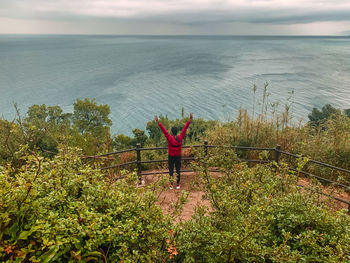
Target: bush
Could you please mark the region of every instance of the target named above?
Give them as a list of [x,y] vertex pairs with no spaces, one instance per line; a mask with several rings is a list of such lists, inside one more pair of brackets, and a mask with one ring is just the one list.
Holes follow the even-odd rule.
[[[346,169],[350,169],[350,118],[338,111],[329,119],[323,123],[320,127],[315,127],[308,124],[299,126],[295,125],[282,128],[278,117],[267,121],[261,121],[261,119],[252,119],[245,109],[239,113],[237,120],[228,123],[218,124],[208,129],[204,138],[208,138],[209,144],[222,145],[235,145],[259,147],[269,147],[274,148],[278,144],[281,146],[282,150],[297,154],[302,154],[312,159],[334,165]],[[342,183],[349,184],[350,178],[347,173],[338,173],[333,170],[322,170],[322,166],[308,165],[304,170],[329,179],[336,180],[342,178]],[[248,158],[256,159],[259,152],[249,151],[238,152],[243,159]],[[295,165],[283,155],[281,157],[293,167]]]
[[21,161],[17,159],[16,154],[20,147],[25,141],[23,133],[18,125],[17,125],[13,122],[8,122],[10,121],[0,119],[0,165],[3,165],[9,162],[11,162],[16,165],[21,162]]
[[[221,149],[206,159],[202,157],[198,159],[199,163],[195,168],[201,174],[201,182],[205,187],[206,195],[211,203],[211,209],[199,208],[191,221],[186,222],[180,227],[176,237],[177,251],[178,251],[177,262],[350,262],[350,218],[343,212],[335,213],[327,210],[325,204],[312,192],[302,192],[298,186],[296,176],[288,173],[281,167],[277,177],[273,168],[267,165],[258,165],[250,169],[245,164],[232,162],[232,158],[236,158],[233,152]],[[208,173],[208,168],[218,165],[221,169],[222,176],[216,178]]]
[[51,160],[45,159],[34,154],[25,157],[26,164],[12,177],[11,172],[11,167],[0,169],[0,261],[5,262],[72,262],[103,261],[107,260],[111,262],[157,262],[166,261],[169,257],[166,241],[169,237],[169,232],[172,227],[171,219],[164,216],[159,206],[155,205],[156,200],[155,193],[146,188],[136,188],[136,175],[129,176],[126,180],[110,181],[98,170],[83,164],[79,157],[79,152],[73,151],[65,152],[61,150],[58,155]]
[[[106,177],[97,169],[83,163],[79,157],[80,152],[69,148],[67,152],[62,150],[52,159],[45,159],[34,153],[21,159],[26,163],[19,170],[13,171],[11,166],[2,167],[0,173],[0,261],[6,262],[207,262],[350,262],[350,217],[343,212],[332,212],[326,209],[326,200],[322,200],[312,192],[303,192],[297,185],[296,175],[288,173],[284,166],[279,167],[277,175],[273,165],[260,165],[250,168],[245,164],[238,162],[235,152],[222,149],[213,149],[207,158],[199,151],[194,167],[200,176],[199,184],[205,189],[205,198],[210,199],[211,207],[199,207],[191,220],[174,225],[174,217],[164,215],[160,207],[156,205],[157,197],[162,190],[161,186],[168,180],[166,175],[163,181],[141,188],[136,187],[137,178],[133,173],[124,180],[115,181],[112,177]],[[185,202],[186,193],[182,192],[174,206],[176,210],[172,216],[176,216]],[[207,171],[214,166],[219,168],[221,172],[220,176],[213,176]],[[310,186],[315,192],[318,186]]]
[[309,120],[311,125],[315,126],[319,126],[329,119],[334,115],[340,112],[340,110],[338,110],[330,105],[331,104],[325,104],[327,105],[323,106],[321,111],[316,108],[313,108],[312,112],[308,116]]

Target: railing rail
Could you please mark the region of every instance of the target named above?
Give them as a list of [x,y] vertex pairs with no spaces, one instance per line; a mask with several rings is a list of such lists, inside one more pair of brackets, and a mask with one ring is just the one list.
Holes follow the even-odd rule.
[[[128,152],[136,152],[136,160],[114,165],[105,166],[100,168],[101,170],[105,170],[118,168],[136,164],[136,168],[137,174],[141,183],[141,177],[146,175],[161,174],[169,173],[167,171],[161,172],[142,172],[142,164],[158,163],[167,162],[167,159],[151,160],[142,160],[141,152],[144,151],[163,150],[167,150],[167,147],[157,147],[141,148],[141,144],[137,144],[135,148],[116,151],[95,156],[86,156],[83,158],[91,158],[100,159],[107,156],[116,155]],[[240,161],[250,163],[269,163],[274,162],[278,164],[282,154],[298,159],[303,156],[283,151],[278,144],[275,148],[263,147],[233,146],[209,145],[207,141],[204,141],[204,144],[191,146],[187,145],[181,148],[204,148],[204,154],[208,155],[208,149],[221,147],[246,151],[269,151],[274,153],[274,159],[267,160],[245,159],[237,159]],[[336,182],[326,178],[293,168],[287,168],[290,170],[305,175],[309,177],[313,177],[321,181],[329,183],[336,186],[344,188],[350,192],[350,186]],[[308,162],[349,174],[350,170],[338,167],[315,160],[309,159]],[[333,199],[348,205],[348,211],[350,215],[350,202],[330,195],[325,193],[320,192],[320,194],[333,198]],[[186,157],[181,160],[188,161],[195,160],[195,157]],[[194,170],[184,169],[180,172],[191,172]],[[211,170],[211,172],[217,172],[217,170]],[[308,188],[301,185],[300,186],[306,189]]]
[[[349,170],[342,168],[338,167],[328,164],[318,161],[310,159],[309,158],[308,162],[313,163],[329,168],[340,171],[347,173],[350,173],[350,170]],[[278,152],[295,158],[299,158],[302,156],[295,154],[294,154],[287,152],[279,150],[275,150],[278,151]]]

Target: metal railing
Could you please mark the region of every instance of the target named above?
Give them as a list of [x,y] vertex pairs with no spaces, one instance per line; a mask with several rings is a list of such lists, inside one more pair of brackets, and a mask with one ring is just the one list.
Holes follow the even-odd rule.
[[[141,177],[146,175],[163,174],[167,174],[167,171],[148,172],[146,171],[142,172],[142,164],[158,163],[167,162],[169,159],[149,160],[142,160],[142,151],[167,150],[169,147],[163,147],[141,148],[141,144],[137,144],[135,148],[117,151],[95,156],[88,156],[88,158],[95,158],[99,159],[113,155],[116,155],[129,152],[136,152],[136,160],[122,163],[121,164],[105,166],[99,169],[104,170],[119,168],[131,165],[136,165],[136,171],[141,182]],[[251,159],[239,159],[239,161],[250,163],[269,163],[274,162],[278,165],[282,155],[288,156],[297,159],[303,156],[281,150],[280,144],[274,148],[260,147],[234,146],[223,146],[224,148],[228,148],[236,150],[251,151],[266,151],[273,152],[274,158],[269,160]],[[350,186],[330,180],[326,178],[303,171],[288,166],[288,170],[302,174],[308,177],[312,177],[324,182],[329,183],[335,186],[343,188],[350,192]],[[350,170],[338,167],[318,161],[309,159],[308,162],[342,172],[350,174]],[[182,146],[183,149],[190,148],[203,148],[205,157],[208,155],[208,149],[222,147],[218,145],[210,145],[205,140],[203,145]],[[322,192],[317,192],[320,194],[331,198],[347,205],[349,214],[350,214],[350,202],[330,195]],[[182,158],[182,160],[187,161],[195,160],[194,156],[186,158]],[[193,172],[191,169],[180,170],[182,173]],[[304,185],[298,185],[306,189],[307,189]],[[211,170],[211,172],[215,172],[218,170]],[[124,178],[124,176],[118,178]]]

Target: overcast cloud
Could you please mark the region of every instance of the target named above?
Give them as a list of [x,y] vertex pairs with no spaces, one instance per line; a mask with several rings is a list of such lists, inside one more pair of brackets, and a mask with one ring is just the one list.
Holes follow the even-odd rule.
[[350,0],[0,0],[0,33],[45,33],[98,34],[307,34],[312,35],[339,34],[350,30]]

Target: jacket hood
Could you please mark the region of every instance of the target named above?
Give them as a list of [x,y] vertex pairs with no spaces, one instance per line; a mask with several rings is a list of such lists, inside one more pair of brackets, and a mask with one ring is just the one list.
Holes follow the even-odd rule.
[[181,142],[178,138],[178,140],[176,140],[176,136],[172,136],[173,138],[173,140],[169,141],[171,144],[171,145],[176,147],[181,146],[182,143]]

